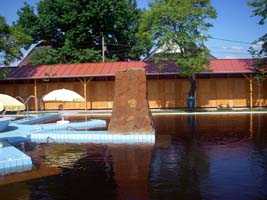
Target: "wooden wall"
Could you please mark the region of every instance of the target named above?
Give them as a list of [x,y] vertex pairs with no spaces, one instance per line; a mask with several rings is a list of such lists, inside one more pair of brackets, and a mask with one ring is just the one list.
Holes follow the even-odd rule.
[[[202,107],[250,107],[250,87],[249,80],[242,78],[210,78],[208,79],[199,79],[197,85],[198,83],[197,98],[197,103]],[[261,106],[267,106],[267,79],[263,84],[258,87],[257,83],[254,79],[253,84],[253,99],[252,97],[254,107]]]
[[169,108],[186,107],[186,101],[187,93],[189,89],[189,85],[187,80],[185,79],[162,79],[160,80],[148,80],[148,94],[149,104],[150,108]]
[[[249,81],[244,78],[202,78],[197,80],[197,106],[207,108],[214,107],[250,107],[250,98]],[[150,79],[148,82],[148,96],[150,108],[177,108],[186,107],[186,100],[189,84],[186,79]],[[39,109],[58,109],[63,106],[66,109],[85,109],[85,103],[52,102],[44,103],[41,100],[44,95],[53,90],[63,88],[75,91],[84,97],[83,84],[81,81],[73,81],[37,82],[37,92],[39,105]],[[89,81],[87,85],[87,109],[111,109],[113,103],[114,81],[108,80],[104,80],[102,81]],[[15,97],[19,96],[25,99],[31,95],[34,95],[34,82],[29,82],[25,83],[0,83],[0,93],[8,94]],[[259,88],[255,81],[253,83],[253,106],[267,106],[267,79],[260,87],[260,96],[259,93]],[[34,110],[34,98],[29,101],[30,109]]]
[[210,78],[208,79],[204,79],[198,80],[198,89],[197,102],[203,107],[249,107],[250,96],[249,89],[249,81],[244,78]]

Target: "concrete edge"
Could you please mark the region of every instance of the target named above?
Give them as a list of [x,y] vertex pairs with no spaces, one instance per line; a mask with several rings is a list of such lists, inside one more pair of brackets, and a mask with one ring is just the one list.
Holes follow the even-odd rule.
[[[175,115],[220,115],[239,114],[267,114],[267,110],[255,110],[249,111],[251,110],[241,111],[204,111],[190,112],[171,110],[166,110],[168,111],[162,110],[156,110],[158,111],[152,110],[151,112],[153,116]],[[71,112],[66,111],[63,115],[66,116],[85,116],[108,117],[112,115],[112,112],[110,111],[101,111],[103,112],[98,111],[94,111],[88,112],[86,113],[80,110],[78,110],[75,112],[71,111]],[[32,116],[36,115],[36,113],[34,113],[29,114],[10,114],[4,115],[7,117],[19,117]],[[47,113],[45,112],[38,112],[41,113]]]

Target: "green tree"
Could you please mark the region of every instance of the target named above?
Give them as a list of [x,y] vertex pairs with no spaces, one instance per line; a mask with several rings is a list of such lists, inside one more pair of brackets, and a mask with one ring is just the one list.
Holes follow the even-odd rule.
[[[103,35],[106,45],[106,52],[107,59],[115,59],[120,60],[135,59],[140,56],[140,51],[136,51],[135,44],[137,40],[136,34],[138,26],[138,22],[140,11],[137,7],[135,0],[82,0],[42,0],[38,3],[36,8],[25,3],[24,7],[18,11],[19,18],[15,25],[21,25],[26,33],[30,34],[35,42],[43,41],[43,43],[46,47],[32,55],[32,62],[36,64],[45,63],[65,63],[82,62],[97,61],[101,59],[102,39]],[[56,51],[57,57],[51,59]],[[40,56],[44,59],[39,60]]]
[[[266,23],[267,15],[267,0],[250,0],[248,3],[251,8],[252,8],[253,16],[259,16],[260,18],[259,22],[258,23],[259,25],[263,25]],[[259,50],[252,50],[252,54],[253,56],[262,57],[267,57],[267,33],[254,42],[256,43],[260,43],[262,48]]]
[[[161,57],[173,57],[179,67],[180,67],[182,75],[189,78],[191,85],[190,90],[188,93],[189,97],[195,97],[196,85],[195,74],[201,72],[207,68],[209,53],[208,49],[204,44],[207,38],[206,31],[212,26],[210,22],[211,19],[216,18],[216,12],[209,0],[153,0],[150,5],[149,9],[143,13],[140,24],[138,35],[142,43],[138,46],[145,46],[145,53],[148,55],[152,48],[160,48],[164,47],[163,53],[161,53]],[[179,47],[179,52],[169,54],[173,47]]]
[[26,35],[20,26],[9,26],[6,22],[4,17],[0,15],[0,54],[2,57],[0,61],[0,63],[4,64],[8,64],[14,60],[16,58],[20,58],[22,54],[21,50],[24,46],[25,43],[29,43],[32,41],[30,36]]
[[[255,77],[258,87],[258,99],[262,98],[261,97],[261,91],[262,85],[264,80],[266,80],[267,74],[266,66],[267,62],[267,33],[266,33],[254,42],[255,45],[260,44],[262,48],[258,48],[252,47],[249,50],[251,54],[255,61],[254,65],[256,73],[254,79]],[[259,22],[258,23],[259,25],[263,25],[266,23],[267,15],[267,0],[249,0],[248,5],[252,8],[253,16],[259,16],[260,18]]]

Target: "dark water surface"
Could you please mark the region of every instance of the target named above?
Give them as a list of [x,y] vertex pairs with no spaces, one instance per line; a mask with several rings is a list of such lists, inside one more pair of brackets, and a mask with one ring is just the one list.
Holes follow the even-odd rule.
[[[33,172],[7,177],[0,177],[0,200],[18,199],[23,200],[49,200],[64,199],[68,200],[87,199],[105,200],[120,199],[139,200],[148,199],[163,200],[167,199],[210,200],[267,200],[267,115],[261,115],[242,115],[182,116],[154,117],[155,126],[157,131],[156,144],[117,145],[113,144],[102,145],[96,144],[75,145],[51,144],[23,144],[23,149],[32,156],[37,167]],[[14,184],[14,180],[21,181]]]

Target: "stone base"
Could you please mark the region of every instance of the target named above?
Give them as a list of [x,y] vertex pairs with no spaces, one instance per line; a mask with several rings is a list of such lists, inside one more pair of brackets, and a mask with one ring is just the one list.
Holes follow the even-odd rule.
[[148,105],[147,96],[147,85],[145,73],[145,70],[140,68],[136,69],[129,69],[125,71],[120,71],[116,73],[115,88],[115,92],[113,108],[112,115],[108,130],[113,133],[129,134],[140,133],[150,133],[154,131],[152,124],[152,120]]

